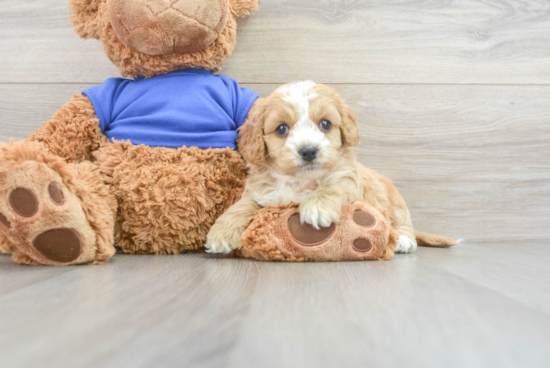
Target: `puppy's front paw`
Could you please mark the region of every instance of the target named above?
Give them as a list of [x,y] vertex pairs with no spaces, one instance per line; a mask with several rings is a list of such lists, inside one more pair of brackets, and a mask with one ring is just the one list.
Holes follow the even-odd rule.
[[308,198],[299,206],[300,218],[302,223],[307,223],[318,229],[321,227],[329,227],[331,224],[339,221],[341,216],[341,204],[329,199]]
[[226,254],[230,253],[231,251],[240,247],[240,238],[243,232],[239,229],[233,229],[222,226],[216,226],[219,224],[215,224],[211,229],[207,236],[207,240],[204,246],[207,253],[211,253],[213,254],[217,253]]
[[401,235],[398,242],[395,252],[398,253],[411,253],[417,250],[417,243],[415,239],[411,239],[407,236]]
[[232,250],[238,248],[226,241],[215,241],[207,240],[207,241],[204,246],[205,248],[207,253],[214,254],[227,254],[231,252]]

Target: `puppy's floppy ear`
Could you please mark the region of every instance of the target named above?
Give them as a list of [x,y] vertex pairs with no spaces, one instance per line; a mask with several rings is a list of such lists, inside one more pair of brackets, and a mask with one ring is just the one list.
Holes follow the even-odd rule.
[[236,17],[243,17],[251,15],[257,10],[258,6],[258,0],[230,0],[230,4],[233,11]]
[[263,136],[263,130],[265,110],[264,100],[260,98],[255,102],[244,123],[239,129],[239,137],[237,141],[238,149],[245,160],[252,165],[257,165],[261,163],[265,160],[266,152],[265,142]]
[[340,110],[340,112],[342,119],[342,126],[341,131],[342,135],[342,139],[344,146],[350,147],[358,145],[359,139],[359,133],[357,127],[357,121],[355,112],[347,105],[343,104]]
[[99,6],[105,0],[69,0],[69,8],[70,20],[77,34],[82,38],[87,39],[92,38],[99,39],[100,35],[99,20]]

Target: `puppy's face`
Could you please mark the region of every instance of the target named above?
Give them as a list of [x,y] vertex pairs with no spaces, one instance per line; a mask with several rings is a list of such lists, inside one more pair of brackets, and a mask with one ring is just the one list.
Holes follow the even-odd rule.
[[[239,149],[247,161],[256,165],[266,163],[282,174],[313,177],[333,168],[336,164],[341,149],[358,144],[358,135],[354,113],[340,98],[334,90],[326,86],[307,81],[285,85],[279,88],[260,104],[255,111],[256,116],[251,125],[245,124],[240,132]],[[251,150],[264,151],[259,155],[252,157],[246,153]]]

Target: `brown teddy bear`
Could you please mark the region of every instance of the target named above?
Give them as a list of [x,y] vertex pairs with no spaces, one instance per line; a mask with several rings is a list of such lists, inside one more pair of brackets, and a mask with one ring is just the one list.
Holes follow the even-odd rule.
[[231,54],[236,42],[236,18],[254,13],[258,0],[70,0],[71,21],[80,37],[100,39],[106,53],[125,78],[113,78],[98,86],[77,94],[38,130],[23,142],[4,144],[0,147],[0,251],[11,254],[17,263],[37,265],[101,264],[107,262],[116,251],[133,254],[175,254],[201,250],[209,229],[217,217],[240,197],[244,184],[246,164],[236,150],[237,129],[244,124],[258,96],[229,78],[214,74]]

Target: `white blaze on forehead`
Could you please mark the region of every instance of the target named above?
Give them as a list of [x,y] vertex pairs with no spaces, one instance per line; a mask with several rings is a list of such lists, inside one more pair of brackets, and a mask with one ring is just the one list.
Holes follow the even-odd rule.
[[279,92],[285,96],[284,100],[298,107],[300,114],[300,122],[305,118],[309,120],[309,99],[316,97],[316,93],[312,88],[317,84],[311,81],[304,81],[300,82],[297,82],[284,87]]
[[307,146],[313,146],[318,148],[319,152],[317,162],[322,163],[326,161],[326,155],[325,150],[329,147],[330,143],[326,137],[317,126],[310,118],[309,109],[311,99],[318,96],[313,88],[316,84],[311,81],[298,82],[284,87],[279,92],[284,95],[284,100],[293,105],[299,110],[299,119],[292,129],[285,145],[292,153],[295,158],[295,162],[299,165],[301,161],[301,157],[299,153],[300,148]]

